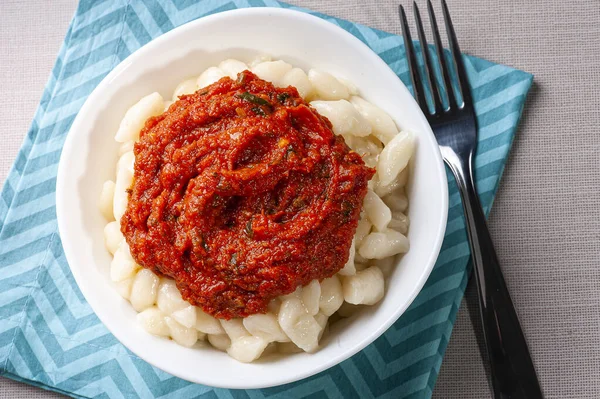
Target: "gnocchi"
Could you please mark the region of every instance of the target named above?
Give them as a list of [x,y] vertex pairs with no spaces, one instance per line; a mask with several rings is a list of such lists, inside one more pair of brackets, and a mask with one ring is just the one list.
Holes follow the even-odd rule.
[[348,101],[343,99],[335,101],[313,101],[309,104],[318,111],[322,115],[328,118],[332,124],[334,133],[338,135],[346,135],[362,137],[367,136],[371,133],[371,127],[368,123]]
[[[169,338],[179,345],[193,347],[199,342],[204,342],[242,362],[251,362],[273,351],[286,354],[318,351],[320,339],[332,323],[344,317],[349,317],[364,307],[378,303],[385,294],[385,278],[393,272],[396,262],[394,257],[410,250],[407,235],[409,229],[408,202],[405,190],[409,177],[409,161],[414,151],[416,139],[413,134],[399,130],[392,118],[380,108],[361,98],[358,88],[351,82],[318,69],[305,71],[280,60],[273,60],[267,56],[260,56],[246,63],[232,58],[207,69],[198,76],[181,82],[172,93],[172,101],[165,101],[159,93],[153,93],[144,97],[126,112],[115,136],[120,145],[116,177],[103,183],[98,206],[106,221],[104,240],[106,248],[113,257],[110,267],[110,276],[118,293],[130,302],[143,329],[156,336]],[[235,79],[238,73],[247,69],[280,87],[294,86],[302,98],[310,100],[310,105],[331,122],[334,133],[342,137],[351,149],[361,155],[366,164],[376,169],[377,173],[370,182],[346,264],[338,273],[321,281],[315,280],[289,294],[272,300],[266,314],[255,314],[241,319],[219,320],[185,301],[173,280],[159,277],[150,270],[137,265],[120,230],[120,221],[127,207],[129,189],[133,183],[135,157],[132,149],[147,118],[161,113],[182,95],[190,94],[226,76]]]
[[341,82],[332,75],[324,71],[316,69],[311,69],[308,73],[308,78],[315,90],[317,98],[324,100],[330,100],[330,101],[346,99],[349,97],[349,91],[346,85]]
[[113,201],[115,189],[115,184],[112,180],[107,180],[103,185],[102,190],[100,196],[99,205],[98,205],[101,212],[105,219],[110,221],[114,219],[113,208]]
[[133,182],[134,160],[135,160],[133,152],[129,151],[121,156],[117,164],[117,173],[116,182],[114,187],[113,208],[113,214],[115,219],[120,221],[120,220],[126,209],[128,200],[127,191]]
[[378,302],[384,295],[384,279],[383,274],[377,266],[372,266],[367,269],[358,272],[352,276],[346,276],[342,277],[342,281],[344,300],[350,304],[359,305],[372,305]]
[[372,128],[372,134],[385,145],[386,145],[397,135],[398,131],[397,127],[389,115],[379,108],[359,97],[353,96],[350,101],[361,115],[369,122]]
[[260,78],[272,82],[276,86],[281,87],[284,79],[285,75],[292,70],[292,66],[284,61],[279,60],[277,61],[268,61],[260,63],[252,67],[251,71],[255,74]]
[[309,79],[306,73],[302,69],[298,68],[293,68],[286,73],[283,77],[281,83],[282,87],[294,86],[298,91],[301,97],[305,99],[311,96],[314,90],[312,84]]
[[228,59],[223,61],[219,64],[218,68],[231,78],[234,79],[237,77],[238,73],[248,69],[248,65],[238,60],[232,59]]
[[223,72],[220,68],[216,67],[210,67],[201,74],[198,78],[196,82],[198,88],[203,88],[213,83],[226,76],[225,72]]
[[139,133],[148,118],[161,114],[164,109],[164,102],[162,96],[155,92],[144,97],[137,103],[132,106],[126,113],[115,136],[115,140],[120,143],[124,143],[130,141],[137,141],[139,138]]
[[412,155],[414,148],[414,138],[409,132],[400,132],[387,144],[380,154],[377,168],[379,179],[382,185],[389,185],[407,165],[409,160]]
[[[197,83],[195,79],[190,79],[182,82],[177,86],[173,94],[172,99],[173,101],[177,101],[180,96],[194,93],[198,88]],[[164,109],[168,109],[168,105],[166,103]]]

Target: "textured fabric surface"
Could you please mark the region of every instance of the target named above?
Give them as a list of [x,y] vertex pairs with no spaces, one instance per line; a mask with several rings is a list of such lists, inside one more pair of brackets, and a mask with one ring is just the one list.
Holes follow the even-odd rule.
[[[597,1],[490,1],[448,0],[463,51],[534,72],[536,79],[490,219],[490,225],[508,284],[525,329],[546,395],[550,398],[600,398],[600,380],[598,376],[600,350],[598,346],[600,317],[597,310],[600,304],[598,262],[600,251],[598,236],[600,229],[598,155],[597,127],[600,123],[600,97],[595,83],[600,76],[599,28],[600,12]],[[19,8],[8,14],[10,0],[0,3],[1,33],[0,48],[3,62],[9,53],[16,64],[1,62],[0,87],[11,89],[5,95],[11,105],[23,99],[23,108],[3,107],[0,111],[1,154],[0,176],[4,177],[31,119],[42,88],[75,5],[70,8],[55,5],[39,16],[40,2],[19,2]],[[489,394],[472,327],[465,309],[461,308],[433,396],[443,398],[486,398]],[[399,33],[395,10],[396,2],[387,0],[363,4],[357,0],[341,1],[298,0],[293,3],[392,32]],[[55,397],[53,394],[6,380],[0,380],[0,397]],[[48,46],[49,52],[40,51],[35,60],[23,63],[31,49],[42,50]],[[27,25],[31,39],[18,30]],[[25,86],[23,93],[13,93]]]
[[[432,392],[468,277],[467,266],[469,255],[459,195],[450,178],[448,225],[439,258],[424,288],[406,312],[385,334],[358,354],[322,373],[295,383],[267,389],[237,392],[188,383],[152,367],[125,349],[99,321],[81,294],[68,268],[56,226],[55,195],[56,171],[61,147],[77,112],[91,91],[117,64],[142,45],[179,25],[206,15],[242,7],[293,7],[276,1],[234,1],[224,0],[198,3],[181,0],[105,2],[82,0],[68,31],[30,129],[0,195],[0,267],[4,272],[0,280],[5,289],[0,299],[0,371],[3,375],[78,397],[98,397],[215,396],[220,398],[239,397],[306,397],[316,395],[332,398],[349,397],[396,397],[429,398]],[[528,73],[473,57],[464,58],[479,126],[478,151],[475,162],[478,191],[484,208],[489,209],[500,179],[532,79]],[[320,14],[315,14],[348,31],[371,47],[406,84],[409,80],[402,39],[395,35]]]

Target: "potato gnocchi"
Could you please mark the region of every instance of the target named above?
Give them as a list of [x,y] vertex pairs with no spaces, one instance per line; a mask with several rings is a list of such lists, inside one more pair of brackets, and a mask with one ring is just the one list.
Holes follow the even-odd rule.
[[[306,72],[283,61],[261,56],[247,64],[238,60],[228,59],[177,86],[170,100],[165,101],[159,93],[148,94],[126,112],[114,139],[120,144],[115,180],[105,182],[100,193],[99,210],[107,221],[104,231],[105,247],[114,256],[109,269],[118,294],[129,301],[138,314],[138,322],[150,334],[171,339],[181,345],[192,348],[202,341],[242,362],[251,362],[268,353],[277,352],[282,353],[313,352],[319,349],[319,341],[328,328],[328,319],[336,313],[336,319],[350,316],[364,305],[374,305],[384,297],[385,277],[392,273],[396,256],[409,250],[407,209],[408,203],[404,190],[408,177],[408,165],[415,148],[415,138],[410,132],[399,131],[393,120],[381,109],[358,96],[358,90],[352,83],[315,68]],[[147,118],[161,113],[181,95],[192,93],[226,76],[233,78],[246,69],[280,87],[294,86],[305,100],[332,123],[334,133],[343,137],[350,148],[360,154],[367,165],[376,168],[377,172],[370,182],[347,264],[334,276],[299,287],[292,293],[271,301],[266,314],[256,314],[242,319],[218,320],[185,301],[172,280],[160,277],[136,264],[120,230],[120,220],[127,206],[128,197],[127,190],[132,186],[134,161],[133,145],[139,138],[139,133]]]

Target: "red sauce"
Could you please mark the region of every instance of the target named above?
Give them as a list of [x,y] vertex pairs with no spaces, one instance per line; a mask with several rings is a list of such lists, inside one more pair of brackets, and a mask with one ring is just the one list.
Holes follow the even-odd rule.
[[191,95],[184,95],[164,113],[147,121],[134,148],[135,172],[127,209],[121,221],[121,227],[135,260],[144,267],[175,280],[183,298],[217,318],[227,319],[265,312],[270,301],[316,279],[330,277],[342,268],[346,262],[368,182],[375,170],[366,167],[359,155],[348,148],[342,138],[333,134],[330,122],[305,103],[294,87],[278,88],[245,70],[234,80],[225,78]]

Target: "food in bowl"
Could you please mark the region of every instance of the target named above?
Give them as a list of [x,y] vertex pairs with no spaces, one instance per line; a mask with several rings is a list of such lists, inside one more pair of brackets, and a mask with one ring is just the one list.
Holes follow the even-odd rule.
[[359,97],[356,87],[320,70],[303,71],[284,62],[261,59],[249,65],[236,60],[227,60],[201,74],[198,79],[181,82],[168,103],[156,92],[143,98],[126,112],[115,138],[121,145],[116,180],[104,183],[100,206],[109,223],[105,227],[105,245],[113,255],[110,274],[120,294],[131,302],[143,327],[152,334],[168,337],[187,347],[205,340],[240,361],[250,362],[269,352],[315,351],[330,317],[346,317],[359,305],[374,305],[384,296],[384,275],[391,271],[395,256],[408,250],[405,186],[408,174],[407,165],[415,146],[412,134],[400,132],[390,117],[380,109]]

